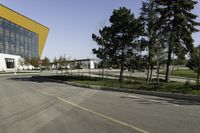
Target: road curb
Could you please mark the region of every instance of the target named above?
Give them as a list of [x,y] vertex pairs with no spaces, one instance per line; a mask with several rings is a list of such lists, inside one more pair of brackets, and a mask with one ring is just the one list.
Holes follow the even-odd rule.
[[[178,76],[171,76],[171,78],[174,78],[187,80],[189,81],[192,80],[196,81],[196,78],[191,78]],[[165,77],[165,75],[160,74],[160,76]],[[152,76],[156,76],[158,75],[154,75]]]
[[117,88],[103,87],[95,85],[87,85],[79,83],[77,83],[66,81],[57,80],[53,79],[45,78],[46,77],[33,76],[33,78],[37,78],[37,79],[50,81],[54,82],[61,83],[74,86],[78,87],[82,87],[84,88],[100,90],[109,91],[121,92],[130,93],[140,94],[147,95],[156,96],[160,97],[176,99],[183,100],[196,101],[200,102],[200,96],[185,94],[181,94],[166,92],[149,91],[143,90],[127,89]]

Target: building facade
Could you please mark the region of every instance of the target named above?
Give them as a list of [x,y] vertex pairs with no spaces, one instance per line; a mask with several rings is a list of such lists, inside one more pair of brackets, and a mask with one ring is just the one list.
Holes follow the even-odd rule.
[[[7,62],[12,61],[14,65],[13,67],[17,67],[16,65],[18,64],[16,59],[18,59],[19,56],[24,59],[28,58],[29,59],[36,58],[40,58],[48,35],[49,30],[50,29],[45,26],[35,21],[16,12],[0,4],[0,52],[1,56],[5,59],[1,58],[0,63],[5,64],[10,64]],[[12,57],[16,56],[16,58],[10,59],[5,57],[9,55],[13,55],[8,57]],[[10,68],[3,68],[4,69],[12,69]],[[0,67],[0,72],[2,68],[1,67]],[[6,55],[2,56],[4,53]]]
[[19,55],[24,58],[29,58],[29,59],[33,58],[37,58],[39,57],[38,48],[38,34],[24,28],[23,27],[16,24],[5,19],[0,17],[0,53],[2,53],[14,55]]

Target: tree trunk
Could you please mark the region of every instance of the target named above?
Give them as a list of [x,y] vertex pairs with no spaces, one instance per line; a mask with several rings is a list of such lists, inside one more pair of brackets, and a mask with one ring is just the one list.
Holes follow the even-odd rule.
[[157,62],[156,60],[157,64],[157,84],[159,84],[159,77],[160,63],[160,50],[158,45],[159,45],[157,42],[156,46],[156,50]]
[[166,73],[165,80],[167,83],[170,82],[170,73],[171,61],[172,47],[171,43],[170,42],[169,47],[168,56],[166,68]]
[[123,77],[124,65],[124,50],[122,49],[121,63],[120,73],[119,80],[121,83],[123,81]]
[[104,78],[104,66],[102,69],[102,78]]
[[104,58],[102,61],[102,78],[104,78]]
[[153,63],[151,63],[151,68],[150,73],[149,82],[153,81],[152,80],[153,68]]
[[172,66],[172,73],[174,70],[174,63],[175,65],[174,60],[175,58],[174,57],[175,55],[173,51],[173,55]]
[[[150,72],[150,61],[149,61],[147,73],[147,77],[146,82],[149,82],[149,78],[150,74],[149,76]],[[149,60],[150,60],[150,59],[149,58]]]
[[159,84],[159,71],[160,67],[158,57],[157,59],[157,84]]
[[123,70],[124,72],[123,66],[121,66],[120,73],[119,81],[122,82],[123,80]]
[[149,63],[148,61],[148,67],[147,78],[147,82],[150,82],[150,73],[152,61],[150,60],[152,60],[151,57],[151,51],[149,46],[149,61],[148,59]]
[[104,66],[105,62],[104,49],[103,44],[102,46],[102,51],[103,49],[102,58],[102,80],[104,77]]

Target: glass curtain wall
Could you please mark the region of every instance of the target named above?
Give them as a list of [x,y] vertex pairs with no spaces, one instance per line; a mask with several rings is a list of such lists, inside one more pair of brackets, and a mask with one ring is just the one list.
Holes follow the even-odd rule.
[[0,18],[0,53],[3,53],[15,55],[19,55],[24,58],[28,58],[30,59],[34,58],[38,58],[38,34],[37,34],[26,29],[9,21],[2,18]]

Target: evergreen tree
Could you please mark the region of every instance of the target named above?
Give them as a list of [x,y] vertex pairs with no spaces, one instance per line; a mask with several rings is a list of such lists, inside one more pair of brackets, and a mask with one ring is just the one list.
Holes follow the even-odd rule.
[[94,49],[92,50],[95,55],[96,53],[96,55],[100,60],[101,58],[102,72],[102,78],[104,78],[104,70],[105,66],[110,66],[107,64],[112,64],[109,60],[112,56],[112,52],[113,54],[111,47],[112,49],[111,39],[109,38],[112,38],[111,28],[109,27],[104,27],[104,28],[99,30],[99,36],[98,36],[94,34],[92,34],[92,39],[96,42],[99,47],[98,49]]
[[102,30],[102,34],[100,31],[100,36],[93,35],[94,42],[95,41],[96,41],[98,45],[103,45],[97,49],[93,49],[94,54],[97,54],[97,57],[103,54],[102,58],[106,58],[106,62],[107,62],[113,66],[117,66],[120,68],[120,72],[119,81],[123,81],[123,72],[126,67],[128,59],[137,54],[138,50],[138,42],[137,40],[142,32],[143,28],[138,19],[135,18],[133,14],[130,10],[124,7],[120,7],[120,9],[116,10],[114,10],[112,15],[109,20],[110,20],[111,25],[110,27],[106,27]]
[[[156,55],[158,56],[159,49],[160,47],[158,41],[159,36],[158,33],[158,29],[159,29],[157,25],[158,17],[158,13],[156,13],[157,4],[156,4],[154,0],[148,0],[144,2],[143,1],[141,11],[140,16],[141,14],[140,18],[142,21],[144,25],[145,29],[144,36],[146,36],[148,55],[148,67],[147,78],[147,82],[150,82],[152,78],[152,75],[154,63],[153,59],[154,59]],[[157,69],[159,65],[158,63],[159,63],[157,59]]]
[[59,69],[57,68],[58,64],[58,59],[57,61],[56,57],[54,57],[53,62],[54,66],[55,64],[56,69]]
[[59,68],[64,68],[66,64],[66,60],[67,61],[65,57],[61,56],[60,56],[58,60],[59,66]]
[[35,67],[39,67],[39,61],[38,63],[39,59],[37,58],[33,58],[30,60],[30,64],[34,66]]
[[46,69],[48,69],[50,65],[50,61],[49,58],[45,57],[42,64]]
[[198,17],[190,11],[195,8],[194,7],[197,3],[196,1],[192,0],[155,0],[155,1],[158,6],[159,7],[155,10],[159,13],[160,18],[159,19],[159,27],[162,28],[162,32],[165,33],[166,43],[167,41],[168,53],[166,69],[166,76],[165,78],[166,82],[170,82],[170,68],[172,60],[172,56],[171,58],[172,53],[176,54],[179,57],[184,57],[186,53],[191,52],[191,51],[193,47],[193,42],[192,33],[197,32],[196,26],[199,26],[200,24],[194,20]]
[[195,47],[194,52],[192,53],[190,58],[188,62],[187,61],[187,66],[192,70],[197,73],[197,85],[199,85],[200,79],[200,46],[196,46],[198,47]]

